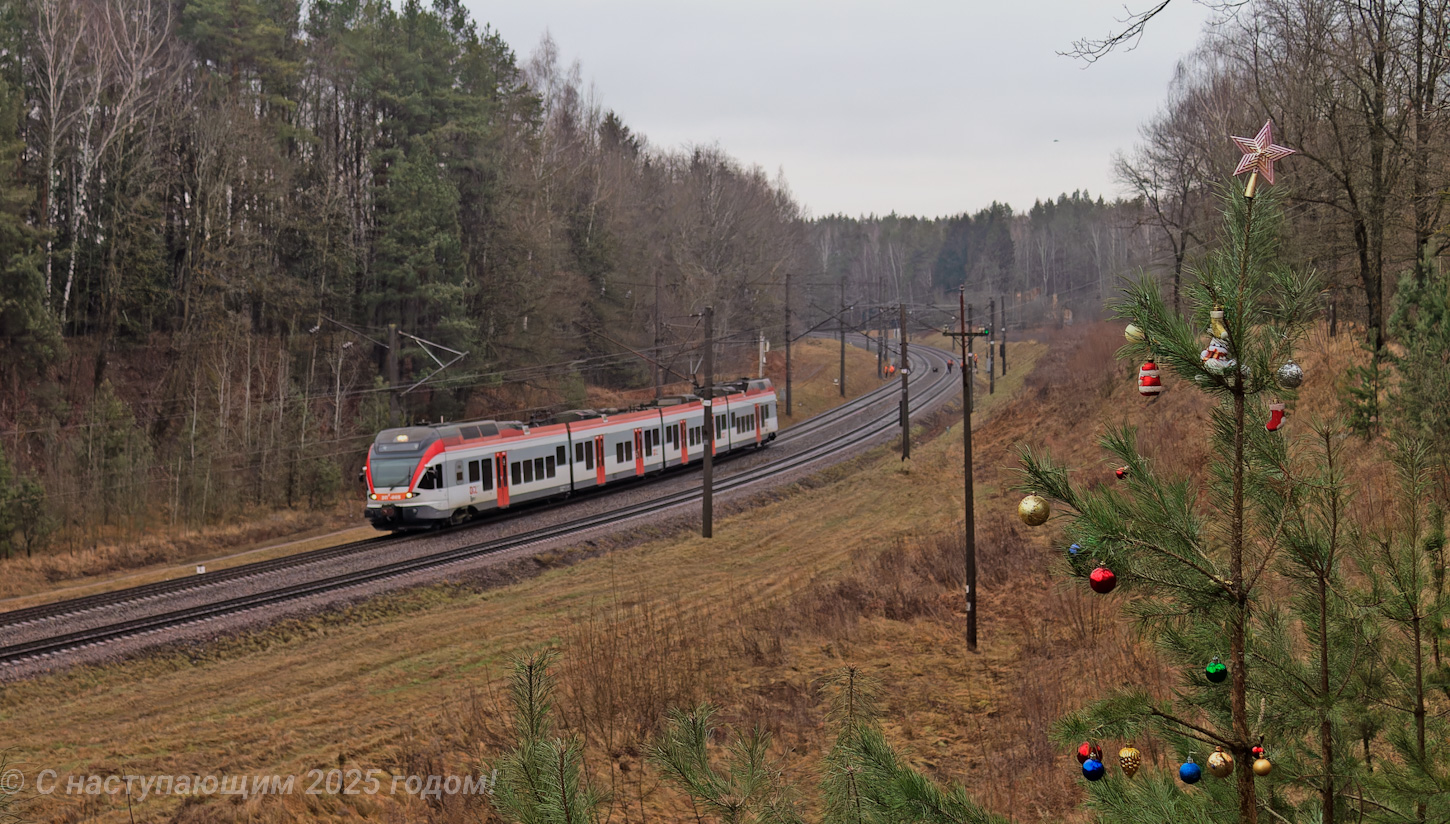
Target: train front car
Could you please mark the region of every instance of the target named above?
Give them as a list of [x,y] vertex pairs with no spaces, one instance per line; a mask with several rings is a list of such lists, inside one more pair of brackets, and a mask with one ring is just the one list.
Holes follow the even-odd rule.
[[427,529],[448,518],[451,514],[444,496],[442,473],[443,442],[437,430],[431,427],[406,427],[384,430],[378,434],[369,452],[365,473],[369,494],[364,516],[379,530]]

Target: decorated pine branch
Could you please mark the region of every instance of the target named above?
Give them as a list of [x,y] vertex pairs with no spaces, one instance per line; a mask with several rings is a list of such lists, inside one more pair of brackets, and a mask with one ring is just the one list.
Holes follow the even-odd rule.
[[[1136,627],[1183,676],[1170,698],[1135,692],[1111,694],[1061,722],[1057,734],[1063,742],[1082,741],[1078,757],[1092,790],[1092,804],[1116,820],[1220,820],[1232,808],[1241,822],[1258,822],[1261,810],[1281,817],[1303,802],[1257,784],[1278,769],[1308,774],[1316,754],[1324,767],[1320,781],[1334,797],[1332,748],[1310,748],[1311,736],[1345,691],[1347,663],[1304,653],[1330,634],[1349,632],[1344,615],[1324,603],[1327,588],[1337,585],[1337,536],[1333,529],[1333,455],[1294,456],[1286,423],[1305,371],[1293,360],[1294,348],[1316,315],[1317,280],[1279,260],[1280,196],[1258,184],[1273,182],[1273,162],[1293,152],[1274,143],[1267,123],[1255,138],[1233,138],[1246,153],[1238,171],[1251,173],[1246,185],[1223,192],[1223,241],[1192,266],[1186,319],[1168,306],[1155,279],[1145,275],[1127,285],[1113,310],[1129,322],[1120,356],[1139,362],[1138,390],[1150,403],[1164,392],[1203,392],[1216,401],[1208,434],[1213,452],[1206,483],[1168,476],[1145,454],[1133,427],[1113,427],[1099,441],[1116,466],[1117,484],[1084,488],[1051,455],[1023,448],[1020,517],[1031,526],[1046,523],[1056,507],[1066,536],[1066,569],[1100,595],[1115,593]],[[1166,741],[1183,759],[1175,774],[1188,795],[1169,793],[1172,782],[1157,774],[1126,786],[1140,769],[1141,755],[1133,743],[1149,736]],[[1264,595],[1267,579],[1280,591],[1285,571],[1296,599],[1289,613]],[[1119,740],[1118,769],[1110,779],[1100,739]],[[1262,743],[1266,740],[1282,743],[1277,769]],[[1333,821],[1334,800],[1323,820]]]

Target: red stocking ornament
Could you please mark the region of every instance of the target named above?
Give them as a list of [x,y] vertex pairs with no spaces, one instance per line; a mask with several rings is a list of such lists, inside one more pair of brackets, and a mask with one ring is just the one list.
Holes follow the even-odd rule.
[[1283,425],[1285,406],[1283,402],[1276,401],[1269,404],[1270,416],[1265,428],[1271,432],[1275,431]]

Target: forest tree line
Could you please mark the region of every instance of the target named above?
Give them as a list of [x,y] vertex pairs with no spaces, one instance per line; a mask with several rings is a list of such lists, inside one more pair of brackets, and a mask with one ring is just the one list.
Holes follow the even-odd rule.
[[[648,387],[652,369],[628,350],[651,351],[671,381],[698,363],[699,311],[710,304],[725,348],[785,334],[785,282],[794,275],[792,334],[831,324],[843,304],[853,325],[902,303],[922,325],[943,326],[961,284],[975,302],[1004,297],[1016,324],[1063,319],[1067,308],[1093,315],[1124,273],[1146,265],[1174,278],[1208,236],[1213,194],[1235,162],[1226,134],[1251,132],[1268,112],[1304,155],[1287,183],[1302,195],[1291,219],[1296,255],[1327,271],[1352,305],[1380,317],[1396,269],[1443,253],[1444,130],[1444,4],[1384,4],[1384,20],[1370,21],[1346,1],[1257,2],[1236,22],[1246,31],[1207,41],[1176,80],[1167,107],[1120,169],[1134,196],[1109,201],[1080,191],[1040,201],[1021,214],[1005,203],[947,218],[809,216],[781,180],[737,162],[716,145],[661,150],[606,108],[548,38],[525,60],[455,0],[393,3],[362,0],[21,0],[0,9],[0,230],[0,399],[8,511],[19,529],[4,548],[29,547],[49,532],[211,521],[261,509],[334,501],[397,395],[408,418],[521,417],[584,403],[584,386]],[[1271,50],[1294,82],[1260,80]],[[1304,59],[1304,50],[1330,43],[1338,61]],[[460,352],[462,358],[415,391],[402,393]],[[395,329],[396,385],[387,368]]]

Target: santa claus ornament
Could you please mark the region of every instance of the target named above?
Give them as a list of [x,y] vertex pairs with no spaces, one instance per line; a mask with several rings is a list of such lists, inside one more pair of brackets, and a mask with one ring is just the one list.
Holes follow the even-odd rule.
[[1099,594],[1108,594],[1116,587],[1116,576],[1109,568],[1100,565],[1089,574],[1090,587]]
[[1163,391],[1159,369],[1154,361],[1150,359],[1140,367],[1139,376],[1139,388],[1140,394],[1149,399],[1154,398]]

